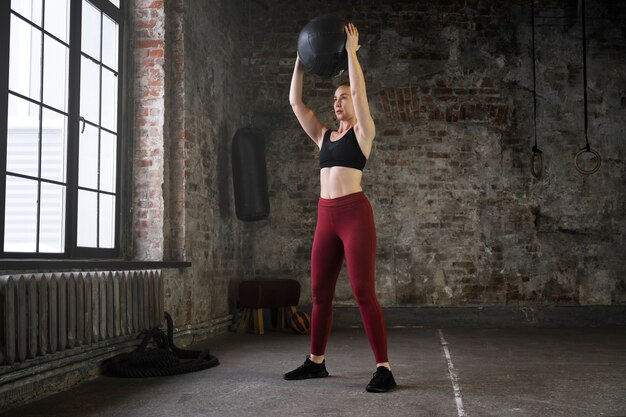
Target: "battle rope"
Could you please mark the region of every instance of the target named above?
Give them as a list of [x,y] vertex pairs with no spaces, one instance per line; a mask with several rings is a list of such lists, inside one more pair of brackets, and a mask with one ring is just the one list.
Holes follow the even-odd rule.
[[[588,137],[588,118],[587,95],[587,67],[586,44],[586,30],[585,7],[585,1],[582,0],[581,4],[582,28],[583,63],[584,103],[584,129],[586,145],[579,150],[575,155],[573,161],[575,167],[581,174],[590,175],[598,171],[601,165],[602,160],[598,152],[590,148]],[[591,153],[595,156],[596,164],[592,168],[587,170],[582,168],[579,163],[579,158],[586,153]]]
[[[216,366],[220,363],[217,358],[209,353],[209,349],[200,351],[187,350],[176,347],[173,341],[173,322],[171,316],[165,311],[165,319],[167,323],[167,336],[160,328],[155,328],[140,335],[144,335],[142,342],[134,352],[119,354],[102,363],[106,373],[114,376],[136,378],[145,377],[166,376],[202,370]],[[153,340],[157,348],[146,350],[147,346]]]
[[532,37],[533,83],[533,94],[534,116],[534,146],[532,147],[531,168],[531,173],[536,179],[540,176],[543,170],[543,152],[538,148],[537,141],[537,109],[536,86],[536,71],[535,67],[536,63],[535,50],[535,21],[534,0],[531,0],[531,15]]

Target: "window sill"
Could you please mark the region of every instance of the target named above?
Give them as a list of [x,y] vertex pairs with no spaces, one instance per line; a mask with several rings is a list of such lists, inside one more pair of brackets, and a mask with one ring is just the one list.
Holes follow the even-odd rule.
[[191,266],[191,262],[181,261],[145,261],[123,260],[111,259],[113,260],[102,260],[98,259],[94,260],[67,260],[31,259],[6,259],[0,261],[0,271],[40,271],[44,270],[55,271],[60,271],[69,269],[74,270],[127,270],[150,269],[183,269]]

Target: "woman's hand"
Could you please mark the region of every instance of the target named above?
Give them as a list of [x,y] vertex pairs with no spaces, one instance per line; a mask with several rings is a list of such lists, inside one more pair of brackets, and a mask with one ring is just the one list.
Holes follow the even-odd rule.
[[358,37],[358,31],[356,27],[352,23],[348,23],[344,29],[347,36],[345,48],[348,52],[352,51],[357,52],[360,47]]

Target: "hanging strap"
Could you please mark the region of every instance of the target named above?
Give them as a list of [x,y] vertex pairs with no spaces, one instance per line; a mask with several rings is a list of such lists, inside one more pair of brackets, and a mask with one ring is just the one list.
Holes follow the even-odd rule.
[[531,6],[531,16],[532,38],[532,59],[533,63],[532,67],[533,71],[533,109],[534,131],[534,146],[532,147],[531,170],[531,174],[536,178],[541,175],[543,168],[543,158],[542,151],[538,148],[537,141],[537,108],[536,85],[536,68],[535,61],[536,63],[535,48],[535,22],[534,18],[535,14],[534,5],[534,0],[530,0]]
[[[598,171],[601,165],[602,161],[601,157],[597,151],[591,149],[588,138],[588,126],[587,81],[587,64],[586,41],[586,27],[585,4],[585,0],[581,0],[581,7],[582,33],[583,64],[584,104],[584,131],[586,144],[575,155],[573,159],[573,163],[575,167],[581,174],[588,175],[592,174]],[[595,165],[590,169],[586,169],[581,166],[578,159],[585,153],[592,153],[595,158]]]
[[536,86],[536,70],[535,39],[535,21],[534,17],[535,13],[534,8],[534,0],[531,0],[531,16],[532,38],[532,56],[533,66],[532,64],[533,72],[533,99],[534,121],[534,145],[532,149],[534,153],[539,150],[537,146],[537,109]]
[[584,149],[588,152],[590,151],[590,147],[588,139],[588,107],[587,100],[588,102],[587,93],[587,65],[586,42],[586,29],[585,6],[585,2],[586,1],[582,0],[581,6],[582,28],[582,38],[583,60],[583,73],[584,95],[584,130],[586,143],[585,147],[580,149]]

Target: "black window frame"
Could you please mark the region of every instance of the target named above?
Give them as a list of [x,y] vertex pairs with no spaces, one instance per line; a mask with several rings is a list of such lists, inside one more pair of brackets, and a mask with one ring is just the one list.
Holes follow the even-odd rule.
[[[94,248],[77,246],[78,198],[78,189],[79,135],[84,121],[80,115],[80,82],[81,58],[84,54],[81,50],[82,0],[70,0],[70,17],[67,120],[67,160],[65,234],[65,247],[63,253],[36,252],[4,252],[4,244],[7,162],[7,139],[9,80],[10,26],[11,20],[11,0],[0,1],[0,176],[0,259],[82,259],[86,258],[103,259],[120,259],[128,257],[127,253],[130,239],[128,228],[130,221],[129,215],[131,170],[129,165],[131,154],[128,150],[131,142],[130,138],[129,97],[126,93],[131,87],[127,78],[128,54],[128,0],[121,0],[119,8],[107,0],[86,0],[118,24],[117,115],[116,177],[115,196],[115,239],[113,248]],[[44,10],[46,0],[43,0],[42,10]],[[99,242],[99,231],[95,240]]]

